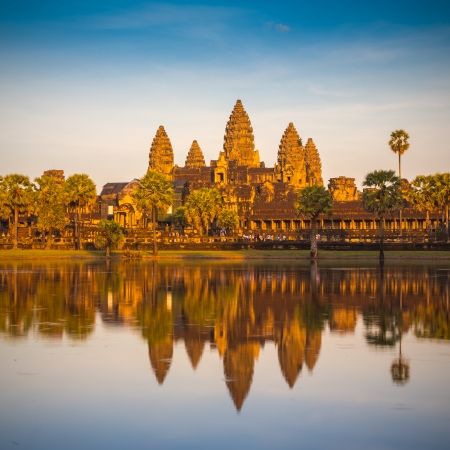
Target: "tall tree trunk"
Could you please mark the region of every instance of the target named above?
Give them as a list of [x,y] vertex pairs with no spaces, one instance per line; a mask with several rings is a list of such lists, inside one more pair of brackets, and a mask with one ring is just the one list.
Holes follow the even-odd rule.
[[13,249],[17,249],[18,247],[18,227],[19,211],[17,207],[15,208],[14,209],[14,220],[13,239]]
[[317,237],[316,236],[317,232],[316,223],[316,219],[311,219],[310,241],[310,256],[312,260],[313,260],[317,259],[318,255]]
[[447,203],[445,207],[445,223],[446,233],[446,237],[447,243],[449,240],[449,204]]
[[76,208],[74,225],[74,229],[75,245],[75,249],[78,250],[79,248],[79,244],[78,233],[79,235],[78,228],[78,208]]
[[384,264],[384,218],[380,218],[380,239],[379,256],[379,260],[380,266],[383,266]]
[[111,256],[111,245],[108,241],[106,248],[106,253],[105,255],[108,260]]
[[153,237],[153,256],[157,256],[157,250],[156,231],[156,207],[154,206],[152,206],[152,217]]
[[81,215],[81,212],[78,208],[77,213],[77,220],[78,224],[77,233],[77,244],[78,250],[81,250],[82,248],[82,240],[81,236],[82,232]]
[[[399,220],[400,230],[399,234],[401,238],[403,233],[402,230],[402,205],[400,205],[399,214]],[[400,187],[400,195],[402,196],[401,186],[402,186],[401,166],[401,155],[399,151],[399,169]]]

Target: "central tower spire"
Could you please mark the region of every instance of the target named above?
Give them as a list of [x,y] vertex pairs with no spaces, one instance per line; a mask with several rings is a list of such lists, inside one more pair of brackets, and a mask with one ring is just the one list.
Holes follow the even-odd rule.
[[226,127],[224,139],[224,147],[225,158],[229,161],[236,161],[238,166],[259,167],[260,163],[259,158],[259,152],[255,148],[253,131],[249,117],[242,104],[241,100],[237,100]]

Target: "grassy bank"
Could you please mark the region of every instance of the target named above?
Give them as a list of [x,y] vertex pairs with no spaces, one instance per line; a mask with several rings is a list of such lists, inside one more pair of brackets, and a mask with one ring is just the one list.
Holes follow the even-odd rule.
[[[164,250],[159,252],[158,259],[164,260],[203,259],[230,260],[309,260],[309,250],[258,250],[250,249],[248,250]],[[36,260],[43,259],[104,259],[104,252],[99,251],[53,250],[0,250],[0,261],[28,259]],[[435,251],[425,250],[423,251],[386,251],[385,256],[387,261],[391,260],[406,261],[414,260],[419,261],[450,261],[450,251]],[[320,250],[319,255],[319,260],[378,260],[378,251],[352,250]],[[128,252],[113,252],[113,258],[139,258],[148,259],[152,258],[151,252],[144,251]]]

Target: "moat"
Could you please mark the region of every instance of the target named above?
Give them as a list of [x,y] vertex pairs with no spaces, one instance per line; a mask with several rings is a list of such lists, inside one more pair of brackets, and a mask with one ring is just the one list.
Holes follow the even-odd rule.
[[61,449],[97,448],[119,449],[128,448],[327,448],[434,449],[450,447],[450,388],[450,262],[388,264],[381,270],[375,263],[351,262],[315,266],[299,261],[234,262],[230,261],[164,262],[144,261],[45,261],[0,263],[0,448]]

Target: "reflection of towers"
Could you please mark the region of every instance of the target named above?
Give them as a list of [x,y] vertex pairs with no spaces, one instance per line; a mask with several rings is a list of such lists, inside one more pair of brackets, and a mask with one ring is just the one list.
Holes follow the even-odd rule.
[[283,327],[278,345],[278,356],[281,369],[284,377],[290,388],[293,387],[302,368],[305,355],[306,337],[306,330],[300,327],[299,321],[286,322],[288,323]]
[[321,345],[321,338],[322,330],[313,330],[307,334],[306,340],[305,357],[305,361],[309,371],[313,370],[317,362],[319,356]]
[[148,346],[149,352],[149,356],[150,362],[154,372],[156,378],[159,384],[162,385],[167,375],[170,368],[173,354],[173,348],[172,335],[166,339],[166,340],[152,344],[149,342]]
[[254,367],[254,360],[259,356],[259,344],[249,342],[228,347],[225,352],[223,361],[224,367],[224,373],[228,389],[237,410],[240,411],[244,401],[249,391],[252,382]]
[[187,326],[184,335],[185,348],[192,366],[194,370],[196,369],[200,360],[202,356],[205,344],[205,340],[202,336],[200,327],[194,326]]

